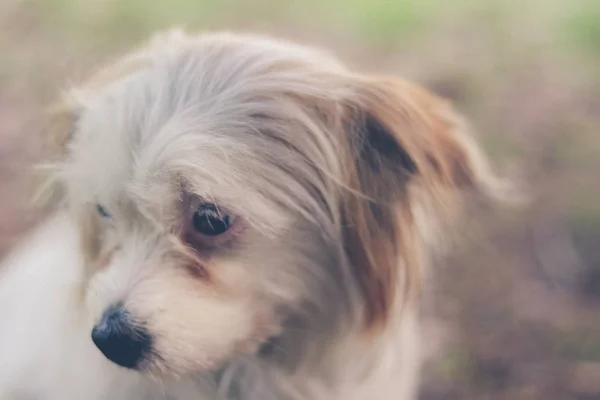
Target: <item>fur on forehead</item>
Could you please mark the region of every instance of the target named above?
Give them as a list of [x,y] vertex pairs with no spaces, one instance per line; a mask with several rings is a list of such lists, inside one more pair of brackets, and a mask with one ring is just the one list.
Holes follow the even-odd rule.
[[[363,302],[363,323],[366,328],[382,327],[399,304],[418,288],[421,259],[435,227],[459,210],[461,189],[475,188],[490,195],[499,187],[474,143],[466,136],[464,125],[444,101],[400,79],[363,76],[348,71],[333,57],[308,47],[254,36],[220,34],[191,37],[175,30],[156,37],[150,44],[102,70],[86,84],[71,92],[66,103],[55,116],[63,122],[60,133],[52,133],[60,149],[68,148],[74,140],[97,140],[92,136],[72,139],[70,134],[86,130],[86,124],[105,127],[105,135],[126,136],[133,155],[130,193],[151,204],[154,197],[147,190],[157,179],[183,186],[200,195],[215,196],[258,221],[265,215],[281,217],[281,226],[287,216],[296,215],[321,226],[327,235],[339,244],[346,263],[351,270]],[[119,119],[102,120],[107,114],[102,110],[94,120],[94,109],[114,110]],[[57,158],[59,169],[67,151],[61,150]],[[77,128],[66,130],[64,120]],[[54,179],[55,187],[65,183]]]

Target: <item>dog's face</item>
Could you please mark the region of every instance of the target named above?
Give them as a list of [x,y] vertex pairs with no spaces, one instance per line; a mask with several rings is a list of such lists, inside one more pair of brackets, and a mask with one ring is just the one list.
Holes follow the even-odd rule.
[[415,286],[421,249],[434,212],[455,205],[457,187],[488,184],[487,170],[473,147],[461,135],[446,105],[428,94],[401,81],[378,79],[352,74],[328,56],[303,47],[251,37],[220,35],[192,38],[172,33],[116,64],[70,96],[67,113],[73,127],[54,134],[63,147],[54,177],[68,206],[80,223],[83,249],[87,258],[85,300],[94,318],[92,339],[107,357],[118,364],[156,375],[183,375],[217,368],[238,355],[258,353],[264,343],[289,335],[333,335],[341,325],[371,332],[383,329],[405,292]]

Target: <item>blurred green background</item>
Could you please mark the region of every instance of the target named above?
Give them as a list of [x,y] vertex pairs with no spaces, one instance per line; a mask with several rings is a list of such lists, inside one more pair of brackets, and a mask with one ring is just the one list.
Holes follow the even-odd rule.
[[531,204],[515,210],[493,212],[474,208],[467,236],[445,262],[436,262],[432,296],[425,304],[425,345],[429,357],[426,366],[421,399],[600,399],[600,0],[328,0],[280,1],[258,0],[0,0],[0,252],[4,252],[32,220],[24,201],[24,172],[40,149],[33,121],[60,88],[79,81],[97,63],[117,55],[158,29],[180,26],[192,31],[221,29],[260,32],[327,47],[356,68],[403,75],[452,100],[470,120],[481,142],[502,173],[513,176],[525,185],[532,198]]

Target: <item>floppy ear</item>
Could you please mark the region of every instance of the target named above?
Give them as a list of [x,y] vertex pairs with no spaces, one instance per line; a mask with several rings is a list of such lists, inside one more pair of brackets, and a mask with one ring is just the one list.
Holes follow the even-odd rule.
[[444,218],[452,216],[459,209],[461,189],[474,188],[490,194],[496,189],[495,180],[474,142],[468,137],[459,119],[446,102],[421,89],[401,80],[363,78],[357,83],[355,99],[351,101],[346,128],[349,139],[350,158],[347,166],[349,189],[343,205],[344,240],[347,256],[352,264],[365,301],[364,326],[368,329],[383,325],[397,301],[409,298],[418,291],[420,278],[420,260],[427,241],[427,231]]
[[43,162],[38,167],[35,175],[34,184],[36,204],[41,207],[54,205],[62,199],[63,195],[60,181],[55,172],[56,166],[66,157],[69,143],[74,133],[77,120],[87,99],[106,86],[142,68],[151,65],[154,59],[159,58],[187,42],[188,38],[180,29],[172,29],[157,33],[150,41],[137,49],[117,59],[96,71],[83,83],[62,96],[53,106],[49,108],[42,122],[42,135],[41,139],[44,147],[42,154]]
[[61,202],[64,197],[64,188],[58,175],[57,168],[67,155],[67,148],[75,129],[78,112],[77,108],[67,101],[60,100],[48,109],[42,117],[40,124],[41,135],[40,140],[42,146],[39,163],[34,166],[32,181],[33,185],[33,197],[35,206],[41,208],[52,207]]

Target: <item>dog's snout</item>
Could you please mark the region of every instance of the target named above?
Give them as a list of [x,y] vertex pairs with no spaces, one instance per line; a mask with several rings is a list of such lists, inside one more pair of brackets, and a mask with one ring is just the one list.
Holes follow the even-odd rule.
[[111,306],[103,315],[99,323],[93,328],[91,336],[94,343],[107,358],[120,366],[128,368],[136,368],[148,353],[151,347],[151,338],[147,331],[142,327],[133,323],[129,314],[122,306]]

